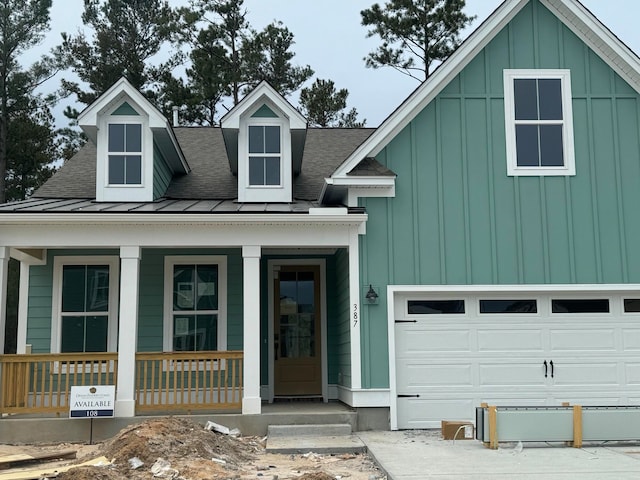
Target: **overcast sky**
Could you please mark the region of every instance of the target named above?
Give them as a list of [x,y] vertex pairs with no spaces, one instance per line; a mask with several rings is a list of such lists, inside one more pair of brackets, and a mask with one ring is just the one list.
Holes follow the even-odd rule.
[[[334,80],[337,88],[349,89],[348,108],[356,107],[362,118],[367,118],[367,126],[377,126],[418,86],[418,82],[390,69],[369,69],[364,66],[363,58],[380,43],[378,37],[366,38],[366,28],[361,25],[360,11],[371,6],[376,0],[245,0],[251,25],[258,31],[274,20],[280,20],[292,31],[296,43],[293,48],[296,54],[294,61],[301,65],[310,65],[315,71],[315,77]],[[638,32],[638,19],[640,15],[640,0],[583,0],[583,4],[588,8],[624,42],[636,53],[640,52],[640,36]],[[53,0],[52,15],[52,29],[40,48],[41,53],[60,42],[60,32],[76,32],[81,26],[82,0]],[[467,0],[466,13],[477,17],[467,35],[496,8],[500,5],[501,0]],[[59,113],[73,100],[63,100],[55,112],[59,128],[67,123]],[[55,78],[46,88],[52,91],[58,87],[59,78]],[[172,6],[185,5],[187,0],[169,0]]]

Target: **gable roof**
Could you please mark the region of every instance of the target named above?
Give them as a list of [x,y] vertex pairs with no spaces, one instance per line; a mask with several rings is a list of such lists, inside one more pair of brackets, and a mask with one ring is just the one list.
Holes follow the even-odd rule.
[[122,77],[78,115],[78,124],[94,144],[97,140],[98,120],[100,115],[106,114],[112,109],[120,109],[125,102],[128,109],[138,112],[143,111],[148,116],[149,126],[153,133],[155,141],[169,163],[174,172],[189,172],[189,167],[176,139],[171,126],[163,114],[136,89],[125,77]]
[[432,101],[519,12],[531,1],[538,1],[550,11],[640,94],[640,59],[587,9],[578,0],[505,0],[460,46],[455,52],[432,73],[378,128],[368,139],[364,142],[336,169],[331,178],[345,178],[363,159],[376,155]]
[[291,129],[305,129],[307,125],[307,121],[297,109],[292,105],[266,81],[263,80],[235,106],[220,119],[220,124],[223,129],[239,129],[240,118],[251,109],[259,110],[265,101],[282,115],[289,119]]

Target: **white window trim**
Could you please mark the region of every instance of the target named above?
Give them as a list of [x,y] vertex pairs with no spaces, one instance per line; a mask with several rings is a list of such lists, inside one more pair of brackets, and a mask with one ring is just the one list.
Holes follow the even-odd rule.
[[[110,111],[99,116],[97,140],[96,191],[96,201],[137,201],[144,202],[153,200],[153,135],[149,125],[149,119],[146,114],[134,115],[112,115]],[[141,184],[108,184],[108,169],[109,165],[108,136],[109,124],[141,124]],[[121,104],[123,100],[116,103],[113,111]],[[137,111],[143,110],[132,106]]]
[[178,256],[166,256],[164,263],[164,307],[163,330],[163,352],[173,352],[173,344],[172,340],[173,336],[173,311],[172,307],[173,297],[173,268],[175,265],[204,264],[214,264],[218,266],[218,306],[217,351],[226,351],[227,347],[227,257],[219,255],[182,255]]
[[[138,188],[143,187],[144,179],[143,173],[144,171],[144,146],[143,144],[144,134],[142,122],[133,120],[134,117],[122,117],[127,119],[124,121],[117,121],[117,117],[111,116],[112,121],[107,121],[107,150],[106,165],[107,169],[106,176],[107,187],[128,188]],[[110,156],[125,156],[132,155],[141,157],[141,183],[137,184],[132,184],[124,183],[120,184],[116,183],[109,183],[109,170]],[[110,125],[141,125],[140,139],[141,141],[141,150],[137,152],[115,151],[110,151],[108,145],[108,131]],[[125,173],[126,171],[126,165],[125,167]]]
[[[504,81],[504,97],[507,169],[507,176],[575,176],[575,160],[573,126],[572,99],[571,89],[570,70],[564,69],[505,69],[503,73]],[[558,167],[522,167],[517,165],[515,106],[514,97],[514,80],[522,78],[543,79],[548,78],[561,79],[563,120],[563,150],[564,166]],[[557,120],[550,123],[558,124]]]
[[117,338],[119,283],[119,256],[54,256],[53,270],[51,338],[50,349],[51,353],[61,353],[61,333],[62,323],[61,319],[62,315],[62,285],[63,267],[67,265],[109,265],[109,300],[108,321],[107,346],[108,352],[117,352]]
[[[252,121],[248,122],[246,127],[247,135],[247,167],[246,188],[253,189],[257,188],[260,189],[279,189],[283,188],[283,152],[282,154],[283,146],[283,130],[282,121],[278,120],[277,122],[271,121],[262,122]],[[272,126],[278,126],[280,134],[280,152],[276,153],[250,153],[248,149],[249,141],[249,137],[248,133],[251,126],[263,127]],[[251,157],[274,158],[278,158],[280,163],[280,176],[279,183],[275,185],[258,184],[252,185],[250,182],[250,177],[249,170],[250,172],[249,161]],[[277,120],[275,119],[266,119],[269,120]]]
[[[261,101],[257,104],[256,108],[249,111],[241,118],[238,136],[238,198],[240,202],[292,202],[292,160],[290,124],[288,119],[280,117],[275,118],[269,117],[250,117],[264,103],[271,106],[268,102]],[[249,185],[249,137],[248,132],[249,126],[275,126],[280,126],[280,137],[281,181],[280,185]]]

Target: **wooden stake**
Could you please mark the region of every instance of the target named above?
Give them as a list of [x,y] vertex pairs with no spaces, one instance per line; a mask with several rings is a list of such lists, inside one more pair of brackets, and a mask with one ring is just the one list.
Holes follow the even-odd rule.
[[497,410],[496,406],[488,406],[489,414],[489,448],[491,449],[498,450],[497,420]]

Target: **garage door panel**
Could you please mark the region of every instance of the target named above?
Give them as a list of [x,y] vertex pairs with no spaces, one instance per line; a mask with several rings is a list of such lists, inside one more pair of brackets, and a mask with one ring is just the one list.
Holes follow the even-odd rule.
[[431,388],[436,388],[446,386],[472,386],[472,367],[468,364],[447,364],[443,363],[433,364],[417,364],[405,364],[398,369],[397,376],[398,384],[403,386],[401,393],[413,393],[417,391],[425,391]]
[[628,385],[635,386],[640,386],[640,362],[632,362],[625,364],[625,380]]
[[471,348],[470,332],[468,329],[462,330],[443,330],[420,328],[399,328],[396,330],[399,335],[399,339],[400,345],[403,345],[403,355],[408,356],[415,354],[421,355],[425,352],[469,352]]
[[478,365],[479,375],[479,385],[484,387],[491,386],[545,386],[544,368],[542,362],[532,361],[520,362],[506,359],[499,362],[483,362]]
[[634,328],[626,328],[622,330],[623,334],[623,347],[625,351],[634,351],[632,350],[640,351],[640,329]]
[[555,362],[554,367],[553,385],[557,386],[583,386],[587,385],[592,386],[615,386],[619,385],[618,369],[618,362],[596,362],[564,363]]
[[478,341],[478,351],[486,353],[516,351],[542,352],[544,350],[543,341],[543,332],[539,329],[505,329],[493,328],[491,329],[478,329],[477,335]]
[[611,328],[581,328],[579,324],[575,326],[577,327],[569,329],[551,328],[549,334],[551,352],[558,351],[616,351],[615,329]]
[[420,398],[398,398],[398,424],[407,429],[439,428],[442,419],[472,420],[475,411],[475,407],[479,405],[473,398],[460,399],[444,398],[430,398],[426,399]]

